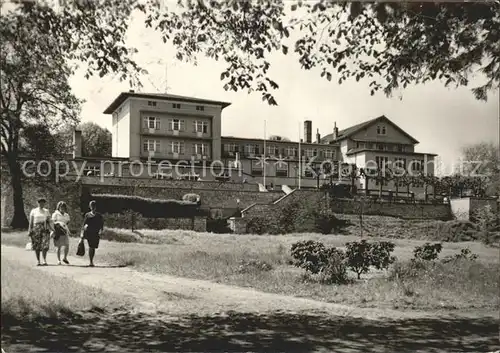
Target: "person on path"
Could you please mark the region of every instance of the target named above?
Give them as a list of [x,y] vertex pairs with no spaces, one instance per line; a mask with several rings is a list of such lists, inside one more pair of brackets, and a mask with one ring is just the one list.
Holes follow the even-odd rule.
[[69,265],[69,262],[67,258],[69,251],[69,239],[70,231],[68,225],[70,218],[65,201],[60,201],[57,205],[55,212],[52,215],[52,220],[54,227],[54,231],[52,232],[54,240],[54,245],[57,249],[58,264],[61,265],[61,248],[64,247],[64,253],[63,262]]
[[95,251],[99,246],[100,236],[104,226],[104,221],[102,215],[96,211],[96,202],[92,200],[89,204],[90,212],[86,213],[84,219],[83,226],[82,239],[87,239],[88,244],[89,248],[89,258],[90,262],[89,267],[94,267],[94,261]]
[[[37,199],[38,207],[31,210],[29,218],[29,223],[28,234],[31,239],[32,247],[34,251],[38,262],[37,266],[47,266],[47,262],[46,258],[50,245],[50,236],[52,228],[51,223],[51,219],[49,210],[45,208],[46,202],[44,198]],[[40,253],[42,253],[43,259],[43,264],[40,260]]]

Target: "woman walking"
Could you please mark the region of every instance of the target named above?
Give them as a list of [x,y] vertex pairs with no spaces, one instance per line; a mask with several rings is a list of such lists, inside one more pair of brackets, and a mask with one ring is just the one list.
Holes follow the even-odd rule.
[[95,250],[99,247],[100,235],[103,229],[104,223],[102,215],[96,211],[96,202],[92,200],[89,204],[90,212],[86,213],[84,219],[83,225],[82,240],[85,238],[87,240],[89,248],[89,256],[90,262],[89,267],[94,267],[94,262]]
[[54,227],[53,235],[54,239],[54,245],[57,249],[57,253],[58,265],[61,265],[61,248],[64,247],[64,256],[62,261],[66,264],[70,264],[67,258],[69,251],[69,237],[70,233],[68,225],[70,218],[68,212],[66,202],[60,201],[57,205],[55,212],[52,215],[52,220]]
[[[38,263],[37,266],[47,266],[46,256],[49,249],[51,225],[51,220],[49,210],[45,208],[46,201],[43,197],[37,200],[39,206],[30,212],[28,233],[31,239],[32,247],[35,252]],[[43,259],[43,265],[40,260],[40,253],[42,253]]]

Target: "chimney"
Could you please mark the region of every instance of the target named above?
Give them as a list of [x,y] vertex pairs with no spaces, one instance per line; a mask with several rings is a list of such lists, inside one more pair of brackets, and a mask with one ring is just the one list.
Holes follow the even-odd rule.
[[308,120],[304,121],[304,132],[305,142],[308,143],[312,143],[312,121]]
[[336,122],[334,122],[333,136],[333,140],[336,140],[338,137],[338,129],[336,125]]
[[321,143],[321,137],[319,131],[319,129],[317,129],[316,139],[316,143],[319,144]]
[[75,129],[73,133],[73,159],[74,159],[82,157],[82,131],[80,130]]

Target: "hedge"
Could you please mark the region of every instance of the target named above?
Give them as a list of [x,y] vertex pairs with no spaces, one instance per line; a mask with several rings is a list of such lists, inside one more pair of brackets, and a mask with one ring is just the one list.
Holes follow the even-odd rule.
[[108,194],[94,194],[89,197],[97,202],[98,211],[102,213],[125,213],[128,211],[133,211],[138,213],[147,218],[179,218],[199,216],[203,215],[204,211],[200,209],[199,205],[195,202],[170,199],[166,200],[145,198],[136,196]]

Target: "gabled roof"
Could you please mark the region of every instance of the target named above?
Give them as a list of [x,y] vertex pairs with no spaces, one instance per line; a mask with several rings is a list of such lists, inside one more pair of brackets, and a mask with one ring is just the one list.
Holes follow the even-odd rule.
[[118,97],[107,107],[103,114],[111,114],[127,99],[132,97],[150,99],[171,101],[175,101],[195,103],[204,104],[219,105],[223,109],[232,104],[227,102],[217,101],[192,97],[169,94],[157,93],[143,93],[127,92],[123,92],[118,95]]
[[[338,132],[338,138],[334,141],[339,141],[350,137],[356,133],[365,129],[379,122],[384,121],[390,124],[397,130],[403,134],[411,140],[415,144],[420,143],[414,138],[403,130],[393,122],[384,115],[383,115],[376,118],[360,123]],[[328,134],[321,139],[321,143],[327,143],[333,140],[333,134]]]

